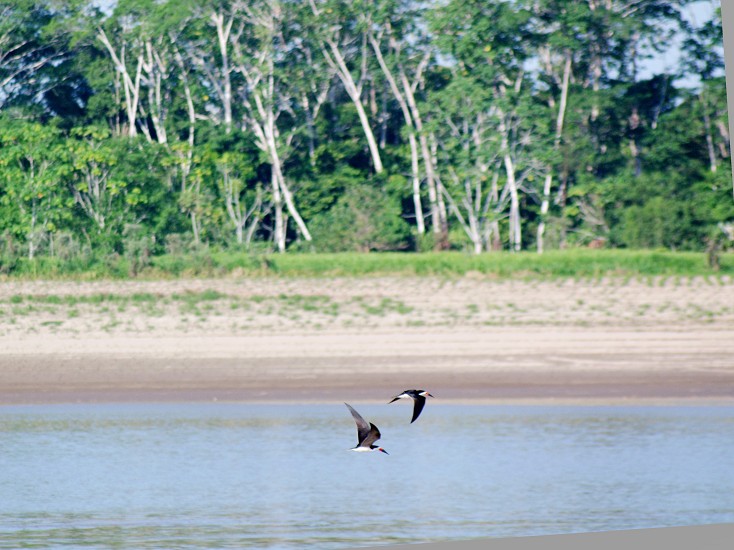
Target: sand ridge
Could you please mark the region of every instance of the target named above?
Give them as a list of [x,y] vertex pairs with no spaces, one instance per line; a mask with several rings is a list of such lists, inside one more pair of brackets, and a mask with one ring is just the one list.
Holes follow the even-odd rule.
[[406,387],[425,386],[448,402],[466,401],[643,402],[734,402],[734,283],[703,279],[504,281],[473,275],[458,278],[410,277],[213,279],[145,282],[5,282],[0,287],[0,403],[154,400],[338,401],[346,394],[352,399],[379,400]]

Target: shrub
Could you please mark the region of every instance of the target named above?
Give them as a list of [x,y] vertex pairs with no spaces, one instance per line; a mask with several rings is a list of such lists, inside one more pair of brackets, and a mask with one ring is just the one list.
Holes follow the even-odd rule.
[[400,216],[400,206],[381,190],[364,184],[348,188],[331,209],[315,218],[310,225],[317,250],[330,252],[345,251],[357,251],[361,252],[376,251],[401,250],[408,248],[411,236],[410,227]]

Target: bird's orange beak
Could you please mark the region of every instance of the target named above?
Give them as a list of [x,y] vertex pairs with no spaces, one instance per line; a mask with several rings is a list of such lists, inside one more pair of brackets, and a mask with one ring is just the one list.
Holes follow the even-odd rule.
[[389,453],[382,448],[378,448],[378,450],[384,453],[389,455]]

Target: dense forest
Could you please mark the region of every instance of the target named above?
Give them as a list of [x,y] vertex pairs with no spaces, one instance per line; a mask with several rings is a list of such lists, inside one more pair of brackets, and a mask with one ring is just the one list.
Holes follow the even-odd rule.
[[[699,250],[734,237],[734,201],[719,7],[708,21],[686,17],[688,0],[121,0],[111,3],[76,0],[0,0],[0,255],[3,264],[52,257],[62,260],[115,254],[138,258],[198,249],[271,251],[493,250],[546,250],[578,246]],[[682,54],[675,70],[641,77],[646,62],[672,47]],[[696,87],[677,86],[684,76]]]

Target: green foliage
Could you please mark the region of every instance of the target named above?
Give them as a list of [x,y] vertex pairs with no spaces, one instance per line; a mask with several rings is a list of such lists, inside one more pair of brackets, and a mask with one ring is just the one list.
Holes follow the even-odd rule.
[[25,238],[31,258],[44,239],[59,228],[70,216],[71,202],[63,183],[72,170],[67,153],[55,129],[38,124],[23,121],[1,120],[0,125],[0,185],[4,191],[0,194],[0,206],[9,214],[4,227],[17,237]]
[[410,236],[410,227],[400,218],[398,205],[379,189],[366,185],[358,185],[347,188],[344,193],[329,211],[313,219],[312,230],[317,248],[322,251],[358,251],[362,252],[407,249]]
[[[342,251],[429,250],[436,246],[475,252],[502,247],[532,248],[543,221],[545,250],[603,242],[611,247],[687,250],[726,250],[722,228],[734,223],[726,86],[722,71],[720,13],[696,26],[680,17],[688,1],[647,0],[627,11],[619,2],[472,0],[420,3],[404,0],[231,3],[223,0],[119,0],[107,14],[87,0],[0,0],[0,272],[140,276],[146,273],[202,273],[234,269],[264,273],[283,268],[272,260],[240,253],[277,249],[281,227],[290,251]],[[640,80],[637,68],[653,52],[670,46],[678,32],[683,55],[678,70]],[[362,122],[374,133],[385,170],[377,175]],[[347,91],[347,72],[366,111],[361,114]],[[698,89],[679,89],[679,75],[701,78]],[[560,112],[566,62],[570,68],[565,111]],[[422,208],[427,232],[418,233],[416,202]],[[399,103],[396,89],[416,100],[407,108]],[[414,158],[408,138],[416,136],[420,149]],[[413,174],[416,163],[420,190],[413,197]],[[513,224],[522,230],[521,243],[509,234]],[[425,156],[438,177],[431,181]]]
[[[346,189],[354,188],[364,184],[364,176],[362,172],[348,165],[339,164],[318,175],[318,179],[305,179],[300,182],[300,202],[302,214],[308,219],[313,219],[320,214],[329,210],[344,193]],[[332,156],[327,150],[319,155],[319,163],[323,162],[323,156]]]
[[625,210],[621,221],[620,238],[622,244],[631,248],[674,248],[683,241],[686,227],[690,226],[690,218],[688,210],[685,206],[678,203],[668,204],[664,198],[659,196],[651,199],[639,206],[634,204]]
[[108,130],[96,127],[83,127],[72,130],[72,137],[67,143],[70,150],[72,170],[69,181],[76,208],[86,219],[87,232],[93,244],[109,251],[121,249],[123,231],[126,224],[135,224],[144,219],[150,225],[155,226],[161,212],[172,197],[166,192],[161,163],[164,152],[158,147],[140,140],[111,136]]

